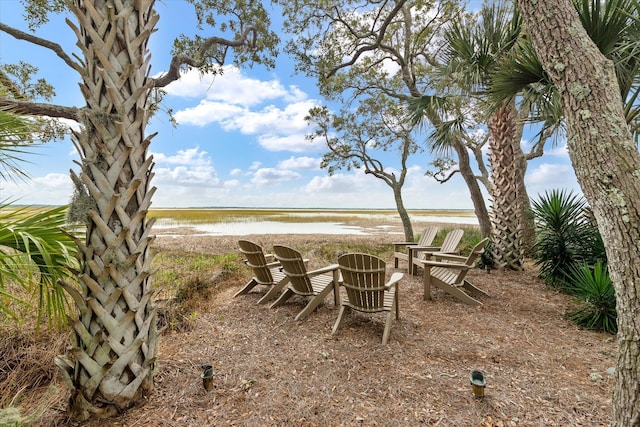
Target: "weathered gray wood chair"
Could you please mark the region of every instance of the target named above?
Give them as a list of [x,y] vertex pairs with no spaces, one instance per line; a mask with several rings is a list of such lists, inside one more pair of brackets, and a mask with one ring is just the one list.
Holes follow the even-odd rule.
[[482,303],[467,293],[477,294],[488,296],[487,292],[478,288],[464,278],[469,270],[473,267],[475,262],[482,253],[489,239],[485,238],[475,245],[470,254],[466,257],[441,253],[434,254],[432,259],[421,261],[424,267],[424,276],[423,280],[424,292],[424,300],[431,299],[431,285],[435,285],[456,298],[465,303],[473,305],[482,305]]
[[398,285],[404,274],[395,271],[388,282],[385,281],[386,275],[386,263],[381,259],[375,256],[361,253],[342,254],[338,259],[342,280],[341,286],[346,289],[347,299],[342,302],[339,314],[332,330],[332,334],[336,333],[343,321],[345,312],[347,308],[366,313],[387,312],[386,320],[382,340],[383,345],[387,344],[390,332],[393,315],[398,319],[400,318],[399,307]]
[[339,276],[338,264],[334,264],[318,269],[307,271],[305,261],[297,250],[286,246],[278,245],[274,245],[273,249],[276,258],[280,263],[284,273],[288,278],[289,282],[283,293],[270,307],[274,308],[282,304],[292,296],[297,295],[305,297],[310,297],[309,301],[305,308],[295,317],[295,320],[302,320],[312,312],[319,304],[323,302],[326,296],[333,291],[335,306],[339,305],[340,295],[338,290]]
[[430,259],[434,253],[455,254],[459,253],[458,246],[464,234],[464,229],[453,229],[446,234],[441,246],[412,246],[408,247],[409,256],[412,261],[409,267],[409,274],[417,274],[417,270],[416,267],[422,266],[422,261]]
[[274,298],[286,285],[289,279],[282,271],[280,263],[275,259],[273,254],[265,254],[261,246],[253,242],[246,240],[239,240],[239,250],[245,258],[245,264],[251,268],[254,275],[248,283],[233,296],[235,297],[245,294],[252,290],[255,286],[262,285],[269,288],[265,294],[258,300],[258,304],[264,303]]
[[423,231],[418,242],[397,242],[393,243],[394,247],[394,267],[399,268],[399,260],[406,261],[409,265],[408,269],[411,270],[413,252],[408,249],[411,247],[423,246],[428,246],[432,245],[438,231],[438,227],[434,226],[428,226]]

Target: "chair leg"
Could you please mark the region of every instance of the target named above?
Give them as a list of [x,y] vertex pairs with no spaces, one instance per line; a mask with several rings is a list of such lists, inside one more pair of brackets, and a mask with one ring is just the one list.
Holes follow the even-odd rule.
[[331,283],[323,289],[320,293],[312,297],[307,305],[295,318],[296,321],[302,320],[306,317],[324,300],[328,293],[335,289],[333,283]]
[[462,286],[464,289],[470,292],[477,294],[480,294],[489,297],[489,294],[485,291],[479,288],[478,288],[470,282],[466,280],[464,280]]
[[282,304],[291,297],[294,293],[291,289],[287,288],[274,303],[271,304],[270,308],[274,308]]
[[382,344],[385,345],[387,344],[389,338],[391,325],[393,318],[394,315],[393,310],[390,310],[387,315],[386,318],[385,326],[382,339]]
[[481,302],[473,298],[467,294],[458,287],[449,285],[437,285],[442,289],[449,294],[453,296],[463,302],[472,305],[482,305]]
[[341,325],[344,319],[344,315],[346,310],[346,307],[348,306],[342,305],[339,312],[337,319],[332,329],[332,336],[336,333],[338,329]]
[[396,320],[400,320],[399,298],[399,289],[396,284],[394,299],[395,305],[395,312]]
[[334,294],[334,304],[336,307],[341,305],[340,289],[340,285],[341,281],[340,271],[336,269],[336,270],[333,271],[333,285],[332,283]]
[[430,266],[429,266],[425,264],[424,268],[423,285],[424,290],[423,291],[423,300],[432,299],[431,294],[431,277]]
[[288,278],[284,278],[282,281],[276,284],[271,287],[270,288],[265,295],[260,298],[257,302],[257,304],[262,304],[267,302],[276,297],[277,294],[287,285],[289,281]]
[[414,275],[415,269],[414,265],[413,264],[413,250],[410,248],[408,248],[408,274],[410,275]]
[[255,287],[258,283],[253,277],[245,286],[234,294],[234,297],[248,293],[251,289]]

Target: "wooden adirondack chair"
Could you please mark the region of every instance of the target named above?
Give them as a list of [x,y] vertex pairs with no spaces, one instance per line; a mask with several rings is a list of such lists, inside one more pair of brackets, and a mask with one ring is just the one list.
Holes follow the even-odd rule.
[[284,292],[270,307],[274,308],[280,305],[294,295],[298,295],[311,298],[305,308],[295,317],[295,320],[302,320],[314,310],[325,298],[332,290],[334,293],[334,302],[337,307],[340,301],[340,297],[338,289],[339,280],[339,273],[338,264],[335,264],[311,271],[307,271],[304,260],[298,251],[289,247],[278,245],[274,245],[274,250],[275,256],[282,266],[284,272],[288,278],[289,282]]
[[466,257],[448,254],[438,253],[433,255],[433,259],[421,261],[424,267],[424,277],[423,281],[424,289],[424,299],[431,299],[431,284],[436,286],[465,303],[473,305],[483,305],[480,301],[470,296],[467,292],[488,296],[487,292],[476,287],[465,278],[466,274],[473,265],[483,251],[485,246],[489,239],[485,238],[474,246],[470,254]]
[[409,253],[409,257],[412,261],[409,267],[409,274],[415,275],[417,272],[416,267],[422,266],[422,261],[426,260],[432,257],[432,255],[436,253],[455,254],[459,253],[458,246],[464,234],[464,229],[453,229],[447,233],[441,245],[442,246],[413,246],[408,248]]
[[399,260],[407,261],[409,266],[408,269],[411,270],[413,252],[408,249],[409,247],[426,246],[431,246],[438,232],[438,227],[434,226],[430,226],[425,228],[418,242],[397,242],[393,243],[394,247],[394,267],[399,268]]
[[386,271],[386,265],[383,260],[372,255],[357,253],[341,255],[338,260],[342,277],[342,286],[346,289],[347,300],[342,302],[339,314],[332,330],[332,335],[336,333],[343,321],[346,308],[366,313],[387,312],[386,321],[381,344],[385,345],[388,341],[392,319],[394,312],[396,319],[400,318],[399,310],[398,283],[404,274],[397,272],[393,273],[389,281],[385,283]]
[[258,300],[258,304],[264,303],[272,299],[282,290],[289,280],[287,276],[282,272],[280,263],[276,260],[272,254],[265,254],[260,246],[253,242],[245,240],[239,240],[239,249],[246,259],[245,263],[252,269],[254,276],[247,284],[234,295],[234,297],[241,295],[246,294],[258,285],[263,285],[269,288],[265,295]]

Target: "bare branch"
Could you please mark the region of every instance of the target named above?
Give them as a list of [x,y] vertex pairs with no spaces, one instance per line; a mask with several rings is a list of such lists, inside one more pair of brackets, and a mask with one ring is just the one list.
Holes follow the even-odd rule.
[[59,44],[50,41],[22,31],[0,22],[0,30],[12,36],[17,39],[26,41],[51,50],[68,65],[77,72],[81,72],[82,68],[79,64],[73,61],[70,56],[68,56]]
[[46,116],[56,118],[65,118],[79,122],[79,109],[75,107],[69,107],[51,104],[21,101],[4,97],[0,97],[0,107],[8,107],[18,114],[34,116]]
[[[153,88],[165,87],[180,78],[180,68],[185,65],[195,68],[199,68],[205,64],[206,59],[200,60],[199,61],[192,57],[185,55],[176,55],[172,57],[168,72],[156,79],[151,79],[154,81]],[[253,27],[249,27],[243,32],[239,38],[232,40],[222,38],[214,36],[204,39],[200,46],[200,52],[206,52],[213,46],[218,45],[237,48],[237,47],[246,46],[251,49],[256,49],[257,30]],[[218,61],[219,65],[223,65],[224,57],[222,61]],[[249,38],[250,34],[253,37]]]
[[406,0],[399,0],[395,6],[391,11],[382,24],[376,38],[375,43],[368,45],[366,45],[358,49],[349,61],[340,64],[330,69],[325,76],[325,78],[329,78],[336,74],[340,69],[348,67],[356,63],[361,56],[367,52],[377,49],[381,44],[386,34],[386,30],[399,11],[400,11],[406,2]]
[[544,146],[546,142],[557,130],[560,125],[559,123],[552,126],[545,126],[540,135],[540,136],[529,152],[524,156],[526,161],[536,158],[541,157],[544,153]]
[[172,57],[170,64],[169,69],[165,74],[158,78],[154,80],[153,87],[159,88],[164,87],[180,78],[180,69],[182,65],[186,65],[191,66],[197,68],[200,64],[196,62],[193,58],[183,55],[177,55]]
[[452,171],[448,174],[448,175],[442,178],[440,178],[434,175],[434,179],[440,183],[442,184],[445,183],[451,179],[455,174],[461,172],[457,169]]

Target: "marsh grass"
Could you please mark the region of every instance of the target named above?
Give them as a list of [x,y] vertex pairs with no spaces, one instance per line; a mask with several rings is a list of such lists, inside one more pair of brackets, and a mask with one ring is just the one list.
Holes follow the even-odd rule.
[[[370,210],[335,210],[313,209],[213,209],[150,209],[148,216],[152,218],[173,220],[177,222],[194,223],[198,224],[205,223],[215,223],[261,221],[273,221],[293,223],[318,222],[344,222],[351,216],[356,217],[364,215],[392,217],[399,218],[395,210],[374,209]],[[473,217],[473,212],[464,210],[418,210],[409,212],[412,217],[418,219],[422,216],[444,216]]]
[[441,244],[447,234],[455,228],[460,228],[464,230],[464,233],[458,246],[459,252],[463,255],[467,255],[472,247],[480,241],[482,237],[478,228],[474,226],[457,226],[444,227],[439,230],[434,241],[434,246],[437,246]]

